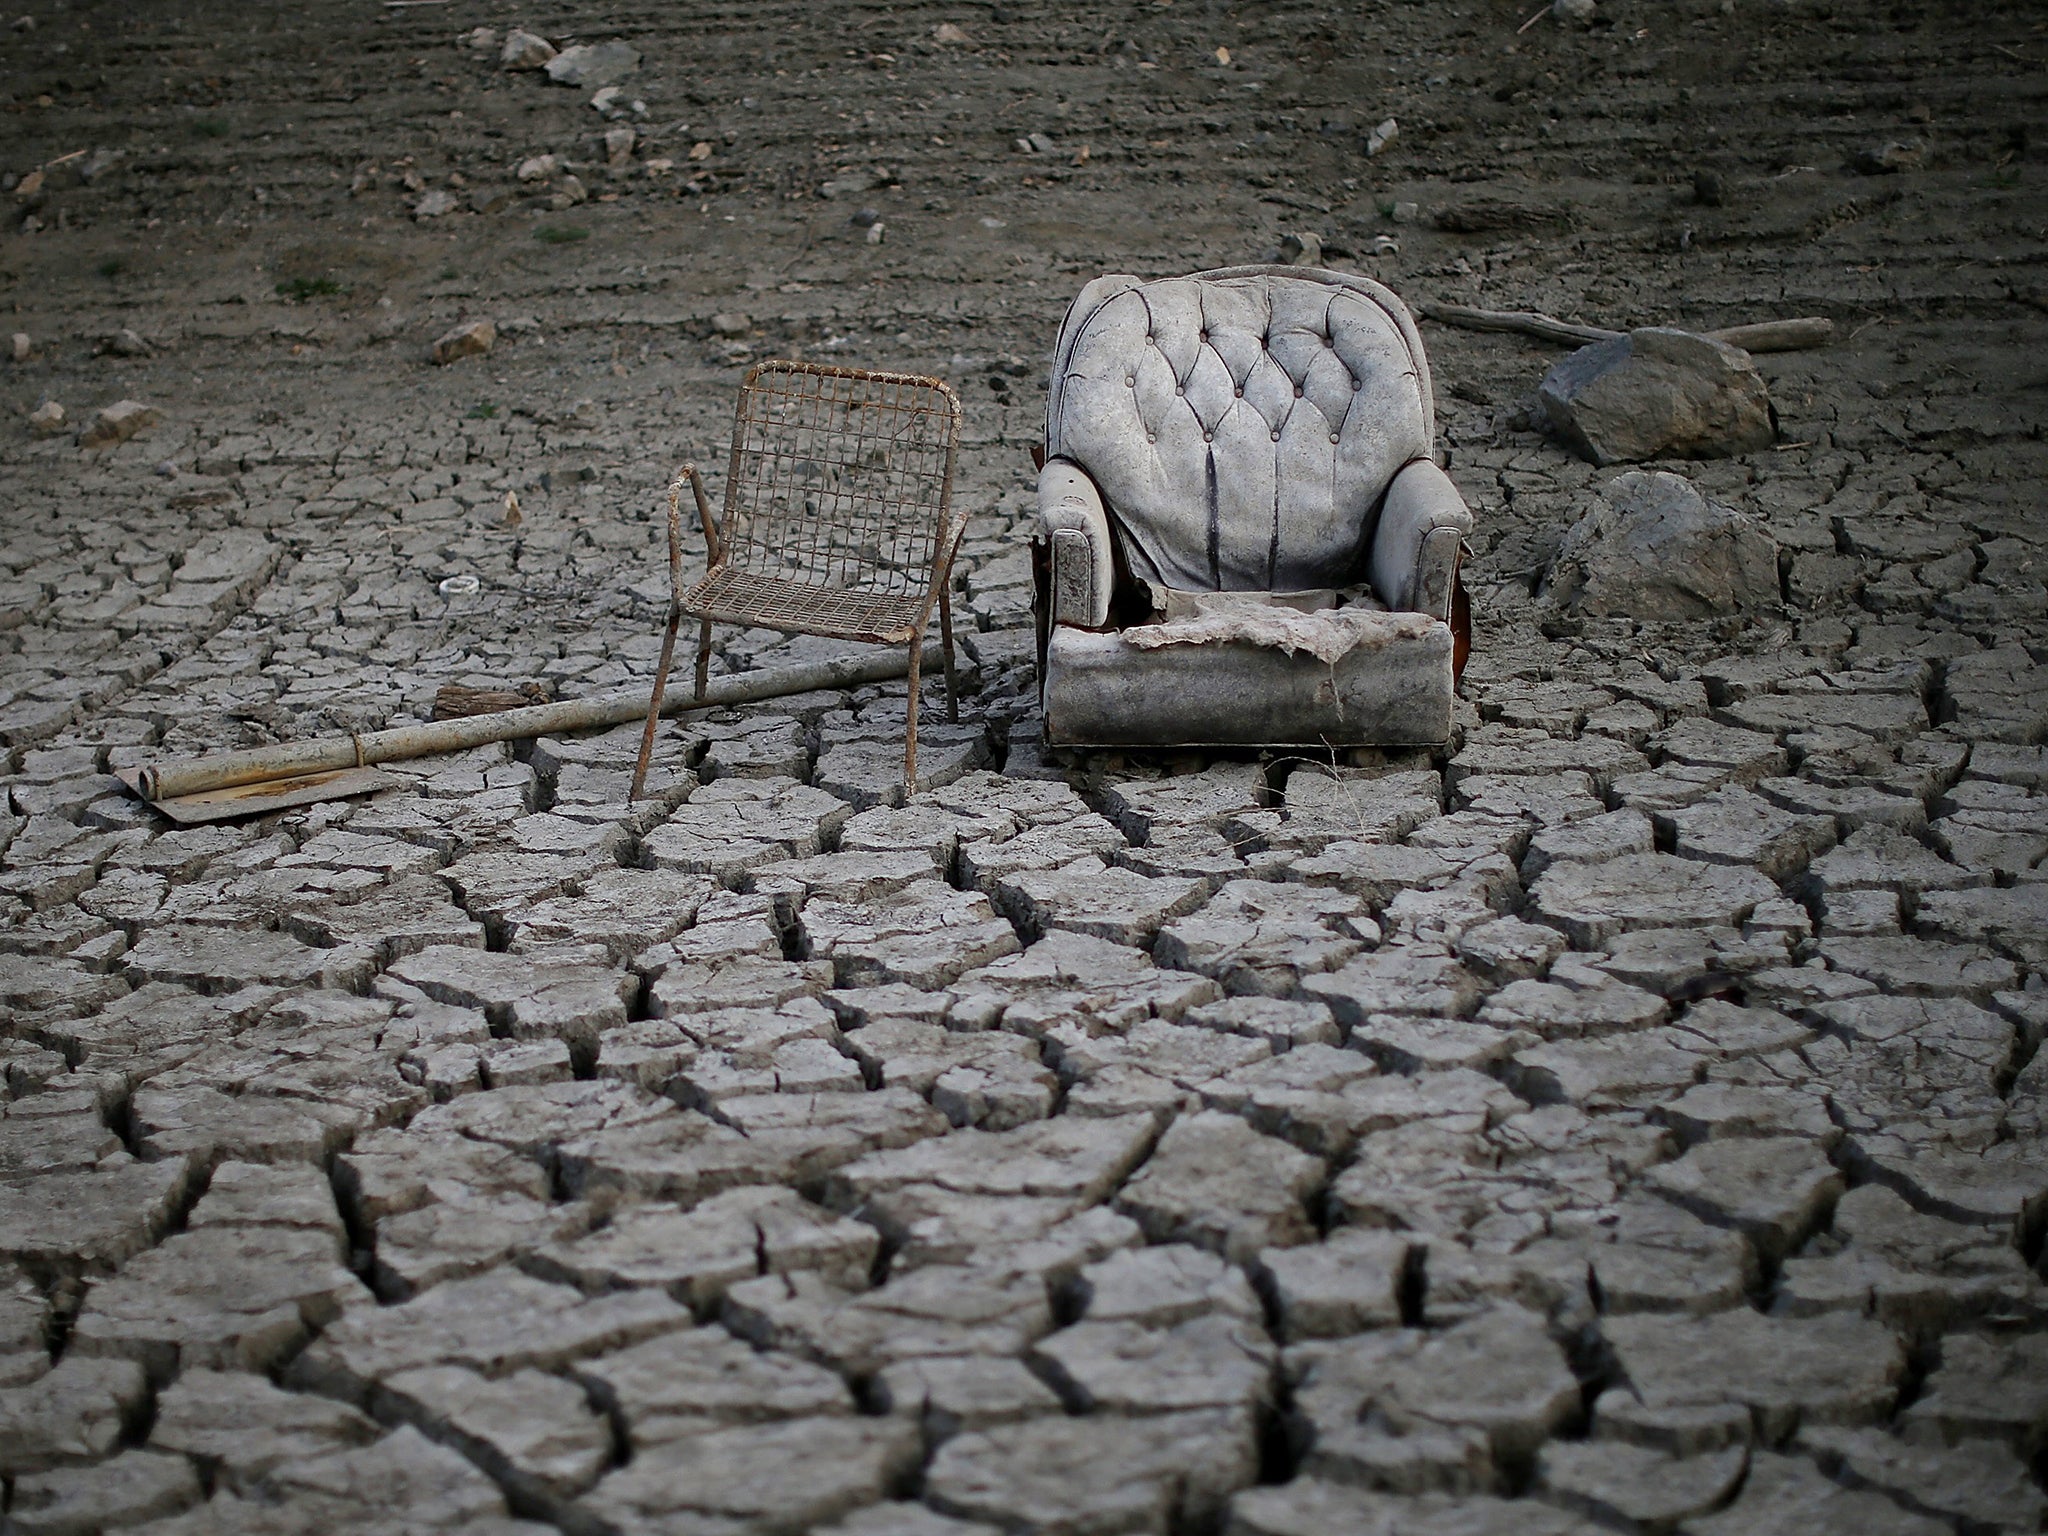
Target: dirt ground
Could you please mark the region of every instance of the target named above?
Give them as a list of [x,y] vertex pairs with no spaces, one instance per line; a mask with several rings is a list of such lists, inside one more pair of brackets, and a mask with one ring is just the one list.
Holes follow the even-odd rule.
[[[2048,6],[1929,0],[1600,0],[1577,22],[1522,1],[499,4],[499,0],[19,0],[1,16],[0,441],[0,1516],[27,1530],[293,1531],[570,1529],[952,1536],[994,1531],[1491,1532],[2044,1529],[2043,1284],[2048,682]],[[1759,356],[1779,421],[1770,449],[1675,467],[1777,540],[1783,601],[1747,617],[1658,626],[1560,613],[1538,590],[1560,541],[1609,478],[1532,430],[1528,402],[1562,347],[1425,321],[1447,466],[1471,504],[1476,649],[1449,750],[1383,763],[1384,826],[1324,858],[1276,771],[1248,790],[1228,764],[1039,760],[1025,541],[1054,332],[1084,282],[1270,260],[1291,235],[1405,296],[1624,327],[1831,318],[1830,346]],[[415,767],[401,792],[204,834],[170,833],[108,775],[153,758],[421,719],[445,682],[581,694],[646,679],[665,602],[660,495],[679,460],[720,467],[740,373],[772,355],[940,374],[965,400],[957,611],[980,685],[963,726],[930,733],[932,850],[849,834],[890,798],[902,704],[873,689],[672,728],[651,805],[624,805],[622,736]],[[500,63],[514,28],[640,52],[612,96]],[[1238,978],[1171,926],[1213,898],[1288,980]],[[721,672],[815,657],[817,644],[756,630],[724,638]],[[73,433],[123,399],[161,419],[104,450]],[[674,1022],[705,1011],[774,1036],[762,1061]],[[1175,822],[1175,772],[1250,798]],[[850,1118],[789,1129],[804,1070]],[[485,320],[490,350],[437,365],[435,339]],[[667,1383],[734,1380],[728,1422]],[[1227,1013],[1251,988],[1303,1032]]]

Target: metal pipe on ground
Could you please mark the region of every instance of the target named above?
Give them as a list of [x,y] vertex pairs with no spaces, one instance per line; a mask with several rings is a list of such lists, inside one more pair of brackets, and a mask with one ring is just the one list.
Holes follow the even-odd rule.
[[[154,802],[273,780],[455,752],[492,743],[636,722],[646,717],[650,701],[649,690],[620,690],[591,697],[364,733],[284,743],[144,766],[134,772],[134,786],[143,799]],[[679,714],[820,690],[854,687],[906,676],[909,660],[907,649],[893,649],[875,654],[741,674],[711,681],[701,699],[690,692],[665,699],[662,714]],[[937,645],[926,647],[930,663],[941,662]]]

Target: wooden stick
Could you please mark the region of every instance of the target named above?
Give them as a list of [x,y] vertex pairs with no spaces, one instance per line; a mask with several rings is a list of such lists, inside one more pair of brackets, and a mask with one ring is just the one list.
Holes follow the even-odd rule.
[[1467,329],[1510,332],[1529,335],[1538,339],[1581,345],[1613,339],[1625,333],[1603,328],[1567,322],[1538,312],[1489,310],[1460,305],[1424,302],[1417,307],[1423,317]]
[[[143,799],[155,801],[276,779],[460,751],[485,744],[641,721],[649,711],[650,691],[627,688],[584,698],[352,735],[287,742],[123,770],[120,775]],[[911,666],[907,649],[892,649],[818,662],[735,674],[716,680],[700,697],[666,700],[662,712],[668,715],[825,689],[845,689],[904,676]],[[939,660],[939,647],[931,646],[933,661]]]
[[[1461,305],[1424,302],[1417,307],[1422,317],[1461,328],[1514,333],[1577,346],[1613,339],[1626,332],[1564,321],[1539,312],[1490,310]],[[1711,338],[1755,353],[1806,349],[1826,345],[1835,337],[1835,322],[1824,317],[1805,317],[1741,325],[1702,333]]]
[[1823,317],[1804,317],[1736,326],[1706,333],[1713,338],[1751,352],[1776,352],[1808,349],[1828,345],[1834,338],[1836,328],[1833,320]]

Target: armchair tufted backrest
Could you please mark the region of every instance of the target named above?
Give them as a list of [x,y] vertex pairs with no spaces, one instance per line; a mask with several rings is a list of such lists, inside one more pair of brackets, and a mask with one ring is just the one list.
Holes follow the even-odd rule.
[[1311,268],[1250,266],[1148,282],[1118,273],[1088,283],[1067,313],[1056,348],[1047,405],[1046,452],[1078,463],[1095,480],[1118,527],[1133,575],[1168,586],[1193,590],[1291,590],[1347,584],[1357,578],[1382,496],[1396,471],[1433,451],[1435,422],[1429,370],[1413,319],[1394,293],[1368,279]]

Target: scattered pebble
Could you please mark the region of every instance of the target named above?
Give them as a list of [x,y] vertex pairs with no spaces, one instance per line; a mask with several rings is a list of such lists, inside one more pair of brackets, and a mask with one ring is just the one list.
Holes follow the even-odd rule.
[[100,410],[78,434],[78,446],[90,449],[114,446],[159,423],[163,414],[155,408],[134,400],[122,400]]
[[509,70],[540,70],[558,56],[555,48],[544,38],[532,32],[516,28],[507,35],[500,57],[501,66]]
[[614,41],[594,45],[580,44],[564,50],[545,62],[544,67],[550,81],[558,85],[576,88],[605,86],[618,81],[637,70],[642,56],[639,49],[623,42]]
[[32,356],[33,346],[31,338],[27,333],[17,332],[12,335],[11,347],[13,360],[18,363],[28,362]]
[[1366,151],[1368,157],[1375,157],[1397,140],[1399,132],[1397,120],[1389,116],[1375,126],[1367,136]]
[[548,179],[555,175],[559,163],[556,156],[550,153],[530,157],[520,162],[514,174],[519,181],[529,183]]
[[436,188],[425,193],[416,200],[412,209],[414,218],[421,221],[441,217],[455,211],[461,205],[458,197],[451,191]]
[[730,312],[722,312],[712,315],[710,324],[714,334],[725,336],[736,336],[745,334],[751,328],[751,318],[744,313]]
[[460,574],[445,578],[437,584],[437,592],[444,597],[453,597],[474,595],[480,591],[481,581],[475,574]]
[[637,140],[636,131],[630,127],[619,127],[607,131],[602,137],[608,165],[613,168],[623,168],[630,163]]
[[1718,172],[1704,168],[1695,172],[1693,180],[1694,201],[1702,206],[1715,207],[1723,206],[1726,196],[1726,179]]
[[148,340],[132,329],[124,328],[104,336],[98,346],[97,351],[103,354],[126,358],[137,358],[150,356],[156,350]]
[[431,356],[434,364],[445,365],[464,358],[488,353],[496,341],[496,328],[490,320],[480,320],[456,326],[437,339],[433,344]]
[[1595,0],[1552,0],[1551,13],[1554,19],[1562,23],[1581,25],[1590,24],[1596,11]]
[[1323,259],[1323,245],[1319,235],[1310,231],[1295,231],[1283,235],[1279,243],[1278,261],[1287,265],[1319,266]]
[[56,436],[67,429],[67,414],[63,406],[55,401],[43,401],[28,415],[28,423],[32,434],[41,437]]
[[1925,165],[1928,145],[1924,139],[1916,137],[1889,142],[1859,151],[1853,159],[1854,168],[1865,174],[1891,174],[1920,169]]

